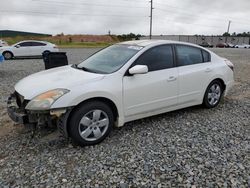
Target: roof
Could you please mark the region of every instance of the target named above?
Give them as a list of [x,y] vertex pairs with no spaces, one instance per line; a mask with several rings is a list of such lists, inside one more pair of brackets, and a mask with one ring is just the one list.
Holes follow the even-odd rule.
[[24,42],[39,42],[46,43],[50,43],[50,42],[38,40],[22,40],[24,41],[20,41],[17,43]]
[[197,46],[197,45],[190,43],[177,41],[169,40],[135,40],[133,41],[128,41],[119,43],[121,44],[132,45],[139,46],[143,46],[143,47],[151,45],[164,44],[185,44],[190,45]]

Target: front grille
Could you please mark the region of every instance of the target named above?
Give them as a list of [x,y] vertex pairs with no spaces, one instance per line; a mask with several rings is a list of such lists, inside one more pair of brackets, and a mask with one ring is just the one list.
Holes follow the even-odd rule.
[[14,92],[16,98],[16,102],[19,108],[24,109],[25,109],[26,105],[28,104],[29,100],[25,100],[24,97],[17,92],[15,90],[15,94]]

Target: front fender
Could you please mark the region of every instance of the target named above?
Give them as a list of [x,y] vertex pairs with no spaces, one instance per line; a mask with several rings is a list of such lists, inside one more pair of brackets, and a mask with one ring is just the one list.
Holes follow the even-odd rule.
[[73,107],[78,105],[83,102],[87,100],[98,98],[104,98],[109,100],[113,102],[115,105],[117,109],[118,113],[118,119],[117,126],[119,127],[123,125],[124,123],[124,118],[123,114],[124,114],[122,106],[122,99],[120,95],[118,93],[117,96],[113,95],[110,93],[103,91],[97,91],[93,92],[89,92],[76,96],[72,93],[71,95],[70,92],[64,96],[63,96],[56,101],[56,102],[52,104],[51,109],[64,108]]

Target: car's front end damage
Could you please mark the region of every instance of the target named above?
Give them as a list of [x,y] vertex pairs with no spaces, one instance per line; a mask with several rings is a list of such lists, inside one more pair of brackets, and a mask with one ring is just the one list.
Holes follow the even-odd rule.
[[104,75],[92,73],[77,69],[70,65],[69,66],[65,66],[47,70],[36,73],[24,78],[17,83],[14,88],[15,92],[8,97],[7,108],[8,114],[13,121],[19,124],[29,125],[34,125],[34,127],[49,126],[58,126],[59,130],[66,136],[68,136],[67,129],[68,118],[70,113],[73,108],[84,100],[84,94],[88,89],[96,87],[90,84],[95,82],[95,81],[103,79]]
[[15,122],[21,124],[29,124],[37,122],[36,116],[34,114],[32,115],[28,115],[27,111],[25,109],[26,105],[28,104],[29,100],[24,100],[24,97],[17,92],[15,91],[14,93],[10,95],[7,101],[7,111],[10,118]]
[[44,104],[43,108],[38,106],[33,102],[35,101],[37,97],[32,100],[26,100],[22,95],[15,91],[13,94],[11,94],[7,101],[7,111],[9,116],[14,122],[28,126],[32,125],[34,128],[42,126],[46,126],[55,127],[57,126],[61,133],[66,137],[68,137],[67,128],[67,120],[69,115],[72,108],[70,107],[66,108],[54,109],[49,109],[49,107],[53,102],[52,100],[50,105],[49,103],[47,107]]

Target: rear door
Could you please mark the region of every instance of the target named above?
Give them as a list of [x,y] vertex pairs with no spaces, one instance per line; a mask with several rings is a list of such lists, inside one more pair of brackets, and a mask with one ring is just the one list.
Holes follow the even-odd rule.
[[32,51],[34,52],[32,52],[34,56],[38,56],[42,55],[42,54],[46,49],[47,44],[42,42],[32,42]]
[[125,75],[123,79],[123,99],[125,116],[127,117],[131,116],[145,113],[149,113],[153,111],[158,110],[177,105],[178,91],[178,73],[174,63],[173,50],[171,45],[161,45],[150,49],[145,52],[135,61],[131,67],[138,65],[144,65],[148,66],[149,72],[145,74],[129,75]]
[[175,45],[177,63],[178,67],[179,81],[179,104],[184,105],[190,103],[200,103],[202,100],[206,89],[209,83],[210,78],[212,77],[213,71],[213,66],[212,66],[210,53],[200,48],[187,45]]

